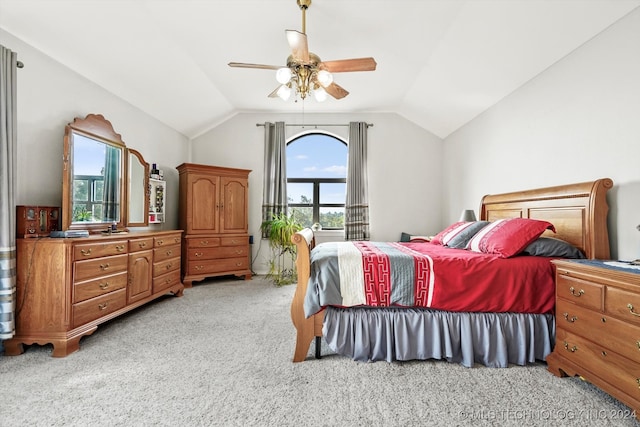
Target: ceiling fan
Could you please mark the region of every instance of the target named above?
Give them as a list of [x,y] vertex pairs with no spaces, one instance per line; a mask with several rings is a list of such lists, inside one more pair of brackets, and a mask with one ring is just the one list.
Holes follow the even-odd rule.
[[292,52],[288,57],[285,66],[230,62],[229,67],[265,69],[276,70],[276,78],[280,84],[274,91],[270,93],[269,97],[279,97],[287,101],[293,90],[303,100],[312,92],[318,101],[323,101],[328,94],[337,99],[343,98],[350,93],[334,82],[332,73],[363,71],[372,71],[376,69],[376,61],[371,57],[326,61],[322,61],[316,54],[309,52],[306,31],[306,12],[313,0],[295,0],[302,12],[302,32],[294,30],[285,30],[287,40]]

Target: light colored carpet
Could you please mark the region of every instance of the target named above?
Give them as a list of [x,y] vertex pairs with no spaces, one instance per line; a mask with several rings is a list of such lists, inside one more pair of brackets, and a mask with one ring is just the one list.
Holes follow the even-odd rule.
[[313,344],[306,362],[292,364],[295,333],[289,315],[289,304],[294,290],[293,286],[277,288],[258,276],[251,281],[220,279],[198,284],[187,290],[182,298],[167,297],[101,326],[93,335],[82,339],[80,351],[65,358],[50,358],[51,346],[32,346],[22,355],[16,357],[0,356],[0,426],[67,426],[309,426],[580,425],[623,426],[640,425],[627,415],[630,409],[589,384],[575,378],[558,378],[550,374],[543,363],[530,366],[492,369],[479,366],[468,368],[442,361],[422,361],[399,363],[360,363],[331,353],[324,347],[322,360],[313,359]]

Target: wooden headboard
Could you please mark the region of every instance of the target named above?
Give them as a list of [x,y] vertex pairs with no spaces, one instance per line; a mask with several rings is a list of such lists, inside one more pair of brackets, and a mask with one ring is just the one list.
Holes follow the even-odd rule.
[[504,218],[512,218],[516,217],[538,219],[547,221],[553,224],[556,229],[556,234],[549,230],[545,232],[544,236],[554,237],[567,241],[582,250],[588,259],[610,259],[610,252],[607,222],[608,205],[606,199],[606,193],[613,185],[613,181],[607,177],[594,181],[516,192],[484,196],[481,203],[480,212],[480,219],[491,221]]

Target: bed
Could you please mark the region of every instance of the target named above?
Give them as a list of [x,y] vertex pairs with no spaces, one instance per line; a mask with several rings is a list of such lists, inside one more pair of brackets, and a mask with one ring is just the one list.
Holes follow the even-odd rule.
[[[442,231],[433,242],[343,242],[316,246],[312,229],[301,230],[291,238],[297,249],[296,264],[298,279],[291,307],[291,318],[297,332],[293,362],[306,360],[312,340],[316,340],[315,358],[319,358],[322,337],[335,353],[360,361],[392,361],[442,359],[469,367],[477,363],[490,367],[506,367],[511,364],[523,365],[544,359],[553,349],[555,337],[553,259],[558,256],[536,256],[521,252],[510,254],[489,253],[490,263],[486,258],[488,254],[469,249],[445,247],[438,240],[459,222]],[[488,224],[485,229],[500,229],[499,224],[545,224],[535,240],[559,240],[576,249],[587,259],[608,259],[610,255],[607,222],[608,206],[605,193],[614,185],[611,179],[603,178],[594,181],[485,196],[481,200],[479,221]],[[341,278],[341,285],[329,276],[330,270],[347,265],[345,259],[353,258],[352,264],[361,264],[369,252],[375,259],[382,252],[410,258],[400,262],[390,256],[394,272],[397,264],[414,264],[414,273],[388,273],[383,280],[378,276],[361,279],[368,287],[389,281],[386,292],[357,291],[363,284],[354,285],[355,291],[344,291],[358,275]],[[525,272],[523,265],[531,264],[537,273],[521,273],[519,278],[534,276],[533,280],[509,282],[512,290],[504,291],[504,274],[469,266],[474,264],[517,264],[516,271]],[[413,274],[412,297],[398,295],[402,275]],[[464,264],[444,265],[448,262],[439,259],[447,251]],[[454,270],[469,270],[468,274],[455,278]],[[359,295],[352,298],[335,294],[354,292]],[[447,296],[442,291],[449,288],[453,289]],[[518,292],[528,297],[519,299]],[[418,265],[422,263],[424,268],[419,272]],[[333,263],[333,268],[321,263]],[[362,254],[361,260],[354,253]]]

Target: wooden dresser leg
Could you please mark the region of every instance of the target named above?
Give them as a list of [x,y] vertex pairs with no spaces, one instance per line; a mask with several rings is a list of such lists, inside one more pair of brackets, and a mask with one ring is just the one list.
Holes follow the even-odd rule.
[[24,353],[24,346],[22,342],[14,339],[3,341],[4,354],[8,356],[16,356]]

